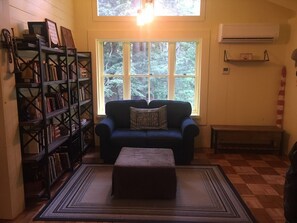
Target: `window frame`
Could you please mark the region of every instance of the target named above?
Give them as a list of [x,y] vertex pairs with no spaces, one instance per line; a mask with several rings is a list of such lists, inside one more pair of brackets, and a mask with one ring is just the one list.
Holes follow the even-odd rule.
[[[201,66],[199,72],[201,73],[200,77],[201,79],[197,86],[199,87],[200,94],[198,96],[199,103],[200,109],[200,115],[196,115],[192,114],[191,117],[195,120],[199,121],[199,126],[207,125],[208,113],[208,103],[209,73],[212,68],[208,65],[210,65],[210,50],[211,30],[204,28],[191,30],[181,31],[178,30],[164,33],[160,32],[154,32],[149,35],[145,34],[140,37],[137,32],[130,32],[123,36],[122,30],[109,31],[89,30],[87,40],[89,44],[89,49],[92,54],[93,85],[94,99],[94,110],[95,119],[99,121],[103,117],[105,116],[104,111],[99,111],[99,103],[104,96],[98,87],[102,81],[98,75],[100,71],[103,72],[103,66],[97,63],[97,59],[100,55],[100,51],[98,50],[99,42],[108,41],[118,41],[120,40],[124,42],[129,40],[142,41],[166,41],[170,40],[175,41],[196,41],[198,40],[201,45],[201,49],[200,62]],[[122,37],[121,39],[118,37]]]
[[[206,0],[200,0],[200,16],[155,16],[154,21],[157,22],[176,22],[180,21],[187,22],[201,21],[205,19],[205,10]],[[102,22],[135,22],[136,24],[136,16],[98,16],[97,13],[97,0],[92,0],[92,9],[93,21]]]
[[[100,100],[98,104],[99,112],[99,116],[105,113],[104,109],[105,105],[104,94],[104,78],[110,76],[109,74],[105,75],[104,73],[104,49],[103,42],[121,42],[123,45],[123,70],[122,74],[114,74],[113,77],[119,77],[123,79],[123,99],[131,99],[131,78],[136,77],[143,77],[149,79],[153,77],[160,78],[166,77],[168,80],[168,100],[174,100],[175,92],[175,78],[195,78],[195,87],[194,91],[196,92],[200,92],[201,72],[201,56],[202,46],[201,40],[189,40],[185,41],[181,40],[177,41],[138,41],[136,42],[145,42],[149,43],[156,42],[168,42],[168,75],[155,75],[153,76],[145,74],[130,74],[130,59],[131,51],[130,44],[137,41],[113,41],[108,40],[102,41],[98,40],[97,46],[98,56],[103,59],[97,59],[97,63],[101,68],[97,75],[99,80],[101,80],[97,88],[101,95]],[[176,42],[195,42],[196,44],[195,71],[194,75],[185,76],[180,74],[175,74],[176,56]],[[200,116],[201,112],[200,105],[200,98],[199,93],[194,95],[194,105],[196,105],[192,107],[192,114],[196,116]],[[148,89],[148,94],[150,94],[150,89]],[[148,49],[150,52],[150,47]]]

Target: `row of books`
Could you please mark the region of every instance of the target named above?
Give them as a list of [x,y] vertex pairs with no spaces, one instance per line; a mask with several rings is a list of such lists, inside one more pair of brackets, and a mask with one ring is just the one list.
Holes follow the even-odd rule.
[[71,168],[71,165],[68,153],[66,152],[58,152],[53,154],[48,157],[49,178],[50,184],[51,184],[66,170]]
[[43,62],[45,70],[45,75],[44,80],[47,81],[67,80],[67,71],[66,66],[58,66],[54,64],[50,64],[44,63]]
[[78,88],[73,88],[72,90],[71,88],[70,95],[70,103],[73,104],[78,103],[78,93],[76,89]]
[[47,112],[49,113],[59,109],[61,109],[67,106],[68,96],[68,92],[61,92],[63,93],[58,92],[54,92],[54,93],[47,94],[46,97]]
[[56,139],[62,136],[64,136],[69,135],[69,131],[66,127],[62,126],[59,126],[55,124],[51,124],[47,126],[46,130],[47,142],[45,139],[45,130],[43,129],[38,129],[32,130],[23,134],[23,142],[24,154],[37,154],[43,151],[45,147],[46,144],[50,144],[51,143]]
[[86,86],[82,86],[80,87],[78,93],[79,91],[79,100],[81,101],[86,100],[90,98],[90,96],[88,88],[84,87]]
[[73,63],[69,65],[69,79],[76,80],[77,78],[76,64],[74,63]]
[[[23,97],[21,100],[20,105],[21,103],[20,109],[21,111],[20,116],[20,120],[23,121],[28,121],[37,120],[42,118],[42,104],[41,97],[37,96],[35,97]],[[46,94],[45,101],[46,99],[46,112],[49,113],[64,108],[68,106],[68,93],[69,92],[66,91],[62,92],[53,92]],[[89,94],[87,90],[83,87],[79,90],[79,96],[78,95],[77,91],[71,91],[70,104],[74,104],[78,102],[78,96],[79,98],[80,96],[80,100],[85,100],[89,98]]]
[[88,70],[84,67],[79,67],[79,74],[81,78],[85,78],[90,76],[89,75]]
[[[42,118],[42,104],[41,97],[23,97],[21,103],[21,105],[20,110],[21,108],[20,119],[22,121],[28,121],[37,120]],[[54,92],[46,95],[45,99],[46,101],[46,109],[47,113],[49,113],[59,109],[61,109],[68,106],[68,92]]]
[[[37,61],[28,61],[28,62],[20,64],[21,73],[20,73],[16,75],[16,79],[17,83],[39,83],[41,82],[40,75],[41,74],[40,63]],[[66,66],[59,65],[53,64],[49,64],[45,62],[43,62],[44,70],[45,71],[44,76],[44,81],[48,81],[67,80],[67,71]],[[77,79],[76,65],[73,63],[69,65],[69,79],[73,79],[73,80]],[[79,69],[80,77],[84,78],[89,76],[86,68],[80,67]]]
[[[20,110],[21,110],[20,117],[20,121],[32,121],[42,119],[42,104],[41,97],[23,97],[21,100],[20,105],[21,103]],[[49,113],[64,108],[68,106],[68,92],[66,91],[64,92],[53,92],[48,94],[47,93],[45,98],[46,102],[46,112]],[[70,104],[74,104],[78,102],[78,96],[81,101],[86,100],[90,98],[89,93],[89,91],[85,89],[87,88],[81,87],[78,93],[75,91],[71,91]]]
[[[24,187],[26,194],[28,197],[33,196],[42,196],[45,190],[45,179],[47,179],[47,172],[46,168],[40,168],[30,169],[25,166],[24,169],[24,175],[26,180],[24,183]],[[71,163],[68,152],[56,152],[48,157],[48,164],[49,182],[50,184],[54,183],[57,178],[62,175],[64,171],[66,171],[71,168]]]

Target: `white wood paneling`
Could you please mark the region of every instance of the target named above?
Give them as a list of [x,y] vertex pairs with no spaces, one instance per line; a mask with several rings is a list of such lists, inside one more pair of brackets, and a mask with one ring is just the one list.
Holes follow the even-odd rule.
[[[15,95],[15,84],[14,75],[9,72],[14,68],[7,62],[7,49],[0,47],[0,115],[0,174],[1,178],[0,191],[0,219],[13,219],[21,213],[25,207],[22,176],[21,157],[21,153],[19,143],[18,130],[17,105]],[[9,18],[9,0],[0,0],[0,30],[10,27]]]
[[72,0],[65,0],[61,1],[57,0],[10,0],[10,21],[11,27],[15,28],[15,33],[17,36],[21,36],[23,32],[27,29],[27,21],[43,21],[47,18],[55,22],[60,33],[60,26],[64,26],[72,30],[74,26],[74,8]]

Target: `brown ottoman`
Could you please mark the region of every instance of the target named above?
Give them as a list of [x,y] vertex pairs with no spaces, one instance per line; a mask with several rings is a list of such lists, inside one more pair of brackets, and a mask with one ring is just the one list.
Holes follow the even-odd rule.
[[176,177],[174,157],[171,149],[149,148],[137,148],[123,147],[114,165],[112,176],[112,193],[117,198],[142,199],[171,199],[176,197],[176,184],[177,182]]

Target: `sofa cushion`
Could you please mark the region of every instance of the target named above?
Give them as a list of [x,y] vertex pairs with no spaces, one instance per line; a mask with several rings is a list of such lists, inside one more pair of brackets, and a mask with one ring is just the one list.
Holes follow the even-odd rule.
[[145,129],[167,129],[167,112],[166,105],[159,108],[147,109],[131,107],[130,110],[130,128],[134,130]]
[[142,108],[146,108],[148,107],[147,102],[146,100],[119,100],[117,101],[113,101],[107,102],[105,106],[105,110],[107,117],[111,117],[114,121],[115,125],[115,128],[130,128],[130,107]]
[[129,129],[117,129],[115,130],[114,130],[111,136],[111,141],[113,145],[118,146],[116,145],[121,145],[121,147],[126,146],[140,146],[145,145],[147,135],[145,130],[133,130],[133,131]]
[[191,105],[189,102],[180,101],[172,100],[154,100],[149,103],[148,107],[151,108],[157,108],[166,105],[167,107],[167,122],[168,128],[180,128],[183,120],[191,115],[192,110]]
[[179,147],[182,143],[183,140],[181,131],[178,129],[170,129],[166,130],[153,130],[147,131],[147,142],[148,146],[159,147],[168,148]]

